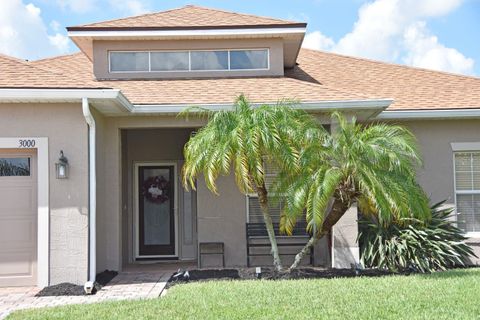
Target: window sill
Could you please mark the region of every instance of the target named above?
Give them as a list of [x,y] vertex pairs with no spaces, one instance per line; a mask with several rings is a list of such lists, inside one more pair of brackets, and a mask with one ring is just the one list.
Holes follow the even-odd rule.
[[471,238],[480,239],[480,232],[468,232],[464,234],[466,235],[465,236],[469,238]]

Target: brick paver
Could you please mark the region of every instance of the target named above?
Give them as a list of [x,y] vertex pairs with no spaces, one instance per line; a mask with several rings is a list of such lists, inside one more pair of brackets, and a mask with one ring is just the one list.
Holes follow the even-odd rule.
[[4,319],[8,314],[16,310],[30,308],[36,308],[65,305],[70,304],[80,304],[93,303],[110,300],[143,299],[159,297],[163,290],[171,272],[163,270],[158,272],[121,272],[107,285],[94,295],[84,296],[37,297],[34,296],[40,289],[32,287],[22,287],[0,288],[0,319]]

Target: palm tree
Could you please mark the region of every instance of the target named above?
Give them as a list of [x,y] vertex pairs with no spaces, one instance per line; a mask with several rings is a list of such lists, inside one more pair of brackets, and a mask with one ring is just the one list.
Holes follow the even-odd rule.
[[[202,114],[206,116],[208,121],[206,125],[191,136],[184,148],[185,161],[182,172],[183,186],[195,189],[195,179],[203,173],[206,185],[213,193],[218,194],[216,179],[221,175],[228,175],[233,170],[238,188],[244,194],[257,193],[264,220],[271,245],[271,251],[275,268],[281,270],[282,266],[278,250],[272,219],[269,213],[269,200],[268,189],[265,182],[265,162],[269,162],[282,170],[292,172],[298,169],[299,150],[296,146],[299,141],[316,133],[316,123],[310,116],[303,111],[292,108],[289,103],[280,103],[275,106],[265,106],[252,107],[244,95],[237,97],[233,110],[213,112],[203,110]],[[189,115],[191,110],[184,112]]]
[[298,218],[305,214],[309,230],[312,235],[308,242],[296,256],[290,270],[296,268],[302,259],[316,242],[330,231],[355,201],[363,214],[375,215],[379,222],[386,224],[391,221],[406,217],[413,217],[426,221],[430,216],[428,200],[415,178],[415,166],[421,162],[414,137],[407,129],[400,126],[385,124],[359,125],[355,119],[348,121],[340,113],[333,113],[332,118],[332,134],[322,135],[322,139],[310,140],[302,149],[299,157],[300,171],[282,171],[274,188],[284,192],[286,204],[281,219],[281,231],[290,234]]

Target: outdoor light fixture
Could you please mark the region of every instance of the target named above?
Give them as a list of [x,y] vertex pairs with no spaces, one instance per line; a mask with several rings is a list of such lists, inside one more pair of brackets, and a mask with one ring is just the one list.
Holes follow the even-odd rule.
[[60,157],[55,165],[56,167],[56,178],[59,179],[67,179],[68,177],[68,166],[69,168],[68,160],[64,155],[63,150],[61,150],[60,153]]

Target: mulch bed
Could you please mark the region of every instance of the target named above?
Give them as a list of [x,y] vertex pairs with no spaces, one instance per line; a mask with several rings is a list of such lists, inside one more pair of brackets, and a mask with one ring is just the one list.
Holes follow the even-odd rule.
[[[49,286],[44,288],[35,295],[36,297],[55,296],[79,296],[86,295],[83,286],[70,283],[60,283],[60,284]],[[92,293],[94,294],[111,281],[119,272],[114,271],[106,270],[96,275],[96,279],[95,288]]]
[[[325,279],[355,277],[359,276],[366,277],[377,277],[398,274],[393,272],[375,269],[365,269],[361,270],[349,269],[339,269],[301,268],[296,269],[290,272],[277,272],[272,268],[262,268],[261,279],[274,280],[301,279],[323,278]],[[239,268],[237,269],[199,269],[178,272],[172,275],[166,285],[166,289],[174,285],[191,282],[221,280],[252,280],[260,278],[255,273],[255,268]]]

